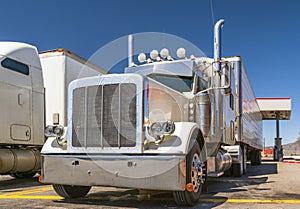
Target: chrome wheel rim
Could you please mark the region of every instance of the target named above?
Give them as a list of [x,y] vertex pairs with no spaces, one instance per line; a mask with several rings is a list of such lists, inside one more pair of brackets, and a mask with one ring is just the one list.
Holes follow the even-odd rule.
[[203,184],[205,180],[204,176],[205,177],[204,171],[205,169],[205,164],[201,162],[198,154],[196,153],[195,153],[192,160],[191,173],[191,183],[193,184],[194,190],[195,193],[199,191],[202,184]]

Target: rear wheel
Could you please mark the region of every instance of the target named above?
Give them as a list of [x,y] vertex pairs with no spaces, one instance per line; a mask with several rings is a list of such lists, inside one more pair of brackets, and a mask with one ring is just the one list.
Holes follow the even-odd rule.
[[257,155],[256,153],[257,159],[256,157],[257,160],[256,162],[258,166],[259,165],[261,164],[261,151],[259,150],[257,150]]
[[61,185],[53,185],[53,187],[55,191],[58,195],[63,197],[66,198],[76,198],[85,197],[87,195],[91,188],[91,186],[79,186]]
[[247,147],[245,144],[242,149],[243,153],[243,174],[246,174],[247,172],[247,153],[248,155],[247,151]]
[[254,165],[260,165],[261,163],[261,151],[259,150],[255,150],[251,152],[250,156],[251,160],[251,164]]
[[232,176],[236,177],[240,177],[242,176],[244,171],[243,170],[243,163],[233,163],[232,166]]
[[241,177],[245,172],[246,174],[247,160],[247,150],[245,146],[242,146],[238,149],[240,149],[239,154],[236,156],[233,157],[236,158],[232,161],[234,161],[231,166],[230,169],[224,172],[226,176]]
[[202,189],[206,180],[206,164],[202,161],[200,153],[200,149],[199,145],[196,141],[194,145],[187,156],[186,161],[186,181],[187,185],[188,183],[192,184],[193,188],[192,192],[186,191],[188,190],[182,191],[174,191],[173,194],[174,199],[178,206],[179,205],[186,205],[191,206],[196,204],[199,200]]

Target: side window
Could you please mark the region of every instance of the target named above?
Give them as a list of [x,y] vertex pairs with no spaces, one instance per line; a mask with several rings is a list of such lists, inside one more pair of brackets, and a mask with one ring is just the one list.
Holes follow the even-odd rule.
[[232,110],[234,110],[234,98],[232,93],[230,93],[229,98],[229,105]]
[[200,77],[198,77],[198,89],[197,90],[199,91],[197,92],[202,91],[208,88],[208,86],[207,81]]
[[29,69],[28,65],[22,63],[15,60],[8,58],[6,58],[1,62],[1,66],[8,69],[21,73],[25,75],[29,75]]

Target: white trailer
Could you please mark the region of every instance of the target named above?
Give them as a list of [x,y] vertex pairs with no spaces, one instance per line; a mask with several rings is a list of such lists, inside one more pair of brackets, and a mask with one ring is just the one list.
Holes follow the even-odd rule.
[[44,131],[46,125],[56,125],[56,131],[64,132],[62,127],[66,127],[67,109],[67,86],[73,80],[82,77],[95,76],[106,72],[105,71],[80,57],[65,49],[61,49],[44,52],[38,54],[36,47],[24,43],[10,42],[0,42],[0,103],[2,112],[0,120],[0,174],[10,174],[16,177],[30,177],[40,170],[40,151],[45,141]]
[[40,58],[43,71],[43,77],[45,89],[46,121],[46,125],[57,125],[59,124],[65,127],[67,126],[67,116],[68,86],[70,82],[74,80],[79,78],[90,77],[107,73],[105,70],[99,67],[66,49],[58,49],[38,53]]

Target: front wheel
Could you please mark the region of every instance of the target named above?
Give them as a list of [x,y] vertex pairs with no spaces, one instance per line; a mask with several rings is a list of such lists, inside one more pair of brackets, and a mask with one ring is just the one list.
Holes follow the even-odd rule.
[[91,186],[79,186],[61,185],[53,185],[53,187],[55,191],[58,195],[63,197],[67,199],[70,198],[76,198],[85,197],[87,195],[91,188]]
[[174,199],[178,206],[179,205],[185,205],[192,206],[196,204],[199,200],[201,192],[203,188],[203,186],[206,180],[206,164],[202,161],[200,153],[200,149],[199,145],[196,141],[194,145],[187,156],[186,161],[186,183],[188,184],[192,184],[193,188],[193,191],[174,191],[173,194]]

